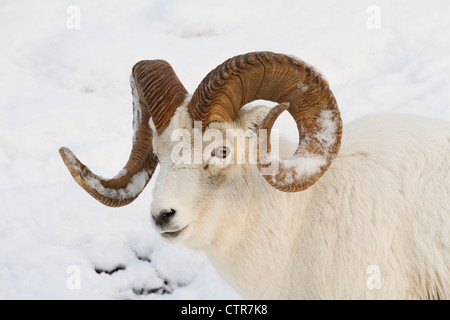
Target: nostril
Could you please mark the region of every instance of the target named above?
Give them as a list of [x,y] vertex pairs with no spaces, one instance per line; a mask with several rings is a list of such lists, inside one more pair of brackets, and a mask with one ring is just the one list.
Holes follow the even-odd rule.
[[170,219],[176,214],[176,210],[172,209],[168,210],[170,211],[165,211],[161,212],[160,216],[163,222],[165,223],[169,222]]
[[158,215],[155,218],[154,216],[155,224],[158,226],[162,228],[169,224],[170,221],[176,213],[176,210],[172,209],[168,209],[170,210],[164,210],[160,211]]

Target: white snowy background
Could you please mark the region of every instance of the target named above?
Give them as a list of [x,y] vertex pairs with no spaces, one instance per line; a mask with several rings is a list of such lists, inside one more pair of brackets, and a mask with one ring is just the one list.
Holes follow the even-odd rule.
[[[345,124],[363,115],[382,112],[411,113],[450,120],[450,0],[332,1],[247,0],[147,1],[49,1],[0,0],[0,299],[231,299],[239,297],[219,276],[204,255],[181,246],[165,244],[151,228],[149,217],[152,181],[134,203],[119,209],[105,207],[93,199],[74,182],[58,154],[59,147],[68,146],[95,172],[106,177],[113,177],[125,164],[131,148],[132,126],[132,98],[128,79],[133,65],[141,59],[164,59],[170,63],[190,93],[209,71],[229,57],[252,51],[267,50],[294,55],[317,67],[328,79],[339,104]],[[291,125],[289,117],[277,122],[282,127]],[[79,21],[74,16],[73,5],[80,11]]]

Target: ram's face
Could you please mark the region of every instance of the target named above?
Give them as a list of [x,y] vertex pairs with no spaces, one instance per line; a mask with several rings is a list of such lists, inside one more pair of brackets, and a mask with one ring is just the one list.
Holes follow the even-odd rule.
[[[151,179],[155,169],[159,166],[159,174],[155,183],[151,212],[155,227],[167,239],[182,241],[200,246],[212,240],[218,226],[228,226],[231,219],[241,218],[244,214],[223,214],[236,211],[236,205],[250,198],[249,194],[261,185],[270,186],[280,192],[299,192],[311,186],[325,173],[339,150],[342,128],[339,110],[335,99],[325,79],[309,65],[294,57],[270,52],[253,52],[228,59],[209,73],[201,82],[189,100],[188,93],[169,64],[162,60],[146,60],[138,62],[133,68],[130,80],[133,97],[134,131],[132,151],[125,166],[113,179],[106,179],[90,171],[68,148],[62,147],[60,153],[75,181],[97,200],[106,205],[115,207],[127,205],[136,199]],[[280,114],[286,110],[294,118],[300,139],[294,154],[288,159],[280,159],[269,152],[271,128]],[[280,103],[269,111],[265,108],[246,111],[242,106],[258,99],[262,99]]]
[[258,107],[248,111],[242,110],[233,122],[222,123],[216,122],[211,123],[203,133],[201,127],[194,126],[186,109],[182,107],[174,114],[169,125],[161,135],[153,134],[153,149],[159,161],[159,171],[155,183],[151,208],[151,218],[154,228],[161,234],[163,238],[171,242],[184,242],[196,247],[203,246],[212,241],[218,227],[223,224],[226,217],[222,214],[227,211],[224,207],[231,203],[236,210],[237,201],[244,199],[246,193],[250,191],[248,181],[252,171],[259,174],[252,157],[256,152],[256,137],[257,127],[269,110],[265,107]]

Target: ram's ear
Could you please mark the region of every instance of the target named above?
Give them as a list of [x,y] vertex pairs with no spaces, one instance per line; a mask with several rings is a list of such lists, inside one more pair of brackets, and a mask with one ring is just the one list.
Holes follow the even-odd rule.
[[241,109],[238,113],[235,120],[239,125],[239,127],[245,130],[250,130],[255,133],[257,132],[263,120],[269,112],[271,108],[264,106],[257,106],[251,109]]

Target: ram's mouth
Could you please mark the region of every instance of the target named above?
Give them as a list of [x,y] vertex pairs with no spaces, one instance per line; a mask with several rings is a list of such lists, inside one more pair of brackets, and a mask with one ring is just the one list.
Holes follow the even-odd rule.
[[161,235],[162,236],[166,238],[172,239],[177,237],[181,234],[187,229],[188,225],[186,225],[186,226],[176,231],[172,231],[162,232]]

